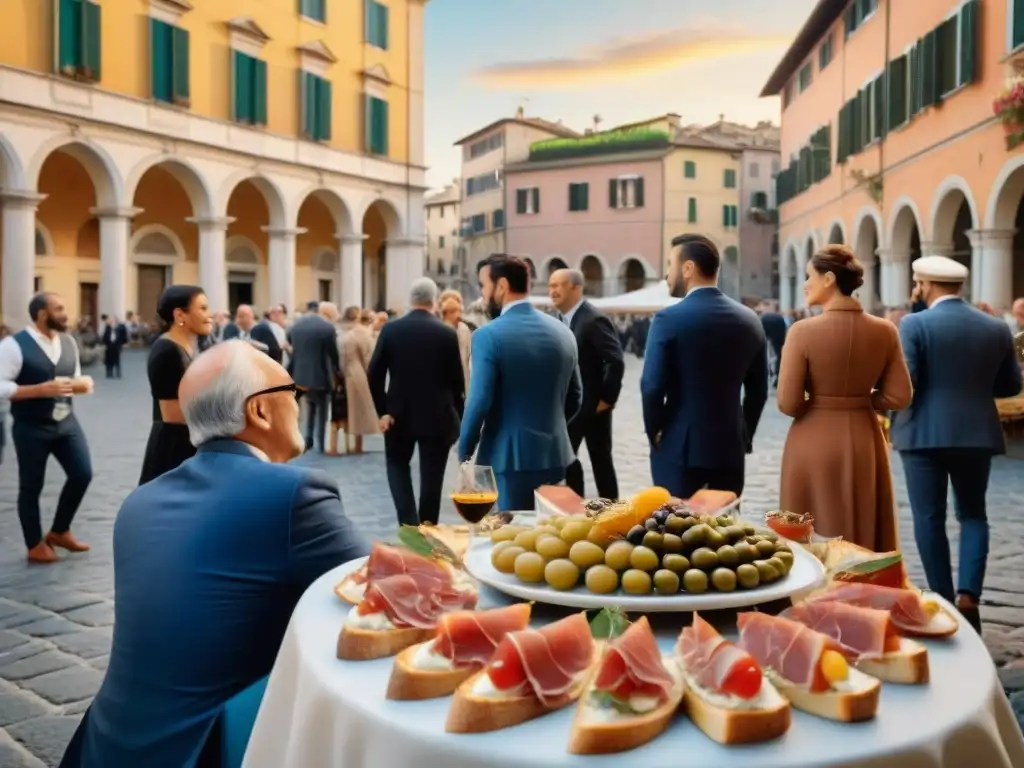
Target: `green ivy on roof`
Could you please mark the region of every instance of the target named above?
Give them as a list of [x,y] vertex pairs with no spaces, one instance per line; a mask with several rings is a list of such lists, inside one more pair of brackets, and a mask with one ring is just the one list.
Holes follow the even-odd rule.
[[635,151],[667,148],[670,144],[669,134],[665,131],[646,128],[615,130],[592,134],[577,138],[567,138],[561,137],[542,140],[530,145],[530,161],[551,160]]

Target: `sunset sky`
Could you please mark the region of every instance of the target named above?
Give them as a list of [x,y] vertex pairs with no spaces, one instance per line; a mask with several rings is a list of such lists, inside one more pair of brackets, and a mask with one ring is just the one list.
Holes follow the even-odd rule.
[[712,122],[723,112],[727,119],[751,123],[763,119],[779,120],[779,99],[758,99],[760,89],[817,0],[656,0],[430,0],[426,13],[426,150],[429,184],[440,188],[460,173],[460,157],[452,142],[501,117],[512,116],[520,105],[529,115],[562,122],[578,131],[591,126],[595,113],[603,117],[603,129],[671,112],[681,113],[684,122]]

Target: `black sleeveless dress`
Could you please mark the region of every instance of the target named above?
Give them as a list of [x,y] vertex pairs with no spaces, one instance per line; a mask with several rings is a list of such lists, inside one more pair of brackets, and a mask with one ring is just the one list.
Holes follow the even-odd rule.
[[187,425],[162,422],[159,401],[178,399],[178,386],[191,360],[189,356],[176,342],[162,336],[155,341],[150,350],[147,368],[153,402],[153,422],[145,453],[139,484],[145,483],[175,468],[196,453],[195,447],[191,444]]

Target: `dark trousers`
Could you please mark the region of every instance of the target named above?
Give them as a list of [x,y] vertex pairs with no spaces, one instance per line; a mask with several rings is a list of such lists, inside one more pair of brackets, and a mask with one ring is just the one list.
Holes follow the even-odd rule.
[[303,398],[306,410],[305,439],[306,450],[310,450],[314,448],[322,452],[324,448],[324,440],[329,414],[330,392],[323,390],[307,390]]
[[[991,465],[991,453],[983,450],[957,449],[933,449],[916,451],[901,451],[901,457],[913,516],[915,540],[920,554],[929,588],[951,602],[955,600],[955,591],[979,599],[982,592],[989,546],[989,524],[987,520],[986,497]],[[958,588],[954,591],[950,547],[946,531],[947,495],[950,483],[953,489],[955,515],[961,527],[959,549]]]
[[500,511],[530,511],[535,509],[534,491],[542,485],[557,484],[565,479],[566,469],[559,467],[546,469],[511,471],[495,474],[499,495],[497,506]]
[[121,346],[108,346],[104,353],[104,362],[107,378],[121,378]]
[[31,549],[42,540],[39,498],[44,486],[46,465],[51,454],[65,471],[67,478],[59,497],[51,530],[56,533],[67,532],[92,479],[92,466],[86,437],[73,414],[55,424],[13,423],[12,436],[18,461],[19,485],[17,504],[19,517],[26,546]]
[[[599,497],[609,499],[618,499],[618,484],[612,456],[612,408],[599,413],[595,413],[585,416],[581,415],[569,422],[568,429],[570,440],[574,453],[578,454],[581,444],[585,441],[591,462]],[[585,496],[583,468],[578,456],[566,470],[566,484],[582,497]]]
[[[438,524],[445,471],[453,440],[434,437],[427,438],[410,436],[393,427],[385,433],[385,455],[387,479],[400,524],[417,526],[422,523]],[[411,461],[416,448],[419,454],[420,490],[418,508],[414,493],[411,474]]]
[[706,488],[731,492],[741,495],[744,487],[745,473],[745,466],[722,468],[685,467],[675,462],[668,461],[652,451],[651,465],[653,484],[666,488],[675,498],[688,499],[699,490]]

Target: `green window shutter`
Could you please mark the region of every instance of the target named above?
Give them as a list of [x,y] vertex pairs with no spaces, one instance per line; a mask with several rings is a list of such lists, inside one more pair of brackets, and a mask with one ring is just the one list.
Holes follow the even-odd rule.
[[314,76],[308,72],[299,70],[300,92],[300,133],[307,138],[315,138],[316,118],[315,112],[316,108],[316,85]]
[[906,55],[897,57],[890,61],[887,79],[888,88],[887,99],[887,130],[894,130],[900,126],[906,121],[907,103],[907,59]]
[[101,28],[101,9],[98,4],[89,0],[85,0],[82,4],[82,30],[81,73],[87,79],[98,82],[101,78],[102,39]]
[[724,204],[723,209],[723,226],[727,228],[729,227],[730,217],[729,206]]
[[152,98],[159,101],[170,103],[173,98],[173,26],[154,18],[150,18],[151,90]]
[[642,177],[635,179],[634,188],[634,202],[636,208],[644,207],[644,179]]
[[233,120],[242,123],[253,123],[253,109],[252,88],[254,65],[254,59],[239,51],[233,51]]
[[688,223],[697,223],[697,199],[691,196],[688,200]]
[[847,7],[844,16],[845,38],[849,38],[856,29],[857,23],[857,3],[853,2],[850,6]]
[[873,137],[880,140],[886,133],[885,119],[886,107],[886,79],[884,73],[874,80],[874,94]]
[[323,78],[316,78],[316,139],[323,141],[329,141],[332,136],[332,82]]
[[960,68],[958,85],[964,85],[974,82],[978,75],[979,6],[978,0],[970,0],[961,8],[959,29],[960,39]]
[[527,207],[527,194],[529,190],[523,189],[518,189],[516,192],[516,213],[521,215],[526,213]]
[[379,16],[378,23],[378,47],[386,50],[389,46],[389,8],[384,5],[378,4],[378,12]]
[[384,155],[388,155],[389,151],[389,102],[382,100],[378,100],[379,105],[378,109],[379,113],[378,127],[379,143],[381,150],[380,154]]
[[267,64],[264,60],[253,59],[252,102],[252,122],[263,127],[267,124],[267,110],[268,106],[267,95]]
[[838,116],[837,145],[836,160],[837,164],[843,163],[846,158],[845,145],[846,121],[847,105],[844,104],[840,109]]
[[920,41],[910,50],[908,84],[909,92],[909,101],[908,120],[915,116],[922,108],[921,73],[921,47]]
[[533,188],[531,192],[533,200],[533,213],[536,214],[540,212],[540,204],[539,206],[540,199],[539,188]]
[[569,184],[568,191],[568,211],[575,211],[576,209],[575,201],[576,201],[576,184]]
[[1010,20],[1011,28],[1011,47],[1015,49],[1024,43],[1024,0],[1012,0],[1012,9],[1011,7],[1012,19]]
[[582,205],[581,210],[585,211],[589,210],[589,184],[587,183],[580,184],[581,194],[581,199]]
[[188,31],[177,27],[172,27],[172,66],[173,70],[172,81],[172,94],[174,103],[185,106],[190,105],[190,36]]
[[370,153],[380,155],[388,155],[388,102],[369,95],[368,100],[368,123],[367,127],[368,143],[368,149]]
[[936,31],[932,30],[923,37],[921,48],[922,103],[923,108],[934,105],[938,100],[938,62],[936,40]]
[[58,50],[56,60],[57,68],[60,73],[69,76],[74,76],[81,61],[82,28],[83,14],[81,4],[83,0],[58,0],[57,8]]
[[684,177],[688,179],[696,179],[696,166],[694,161],[684,161]]
[[618,180],[614,178],[609,179],[608,190],[609,188],[609,208],[618,208]]

